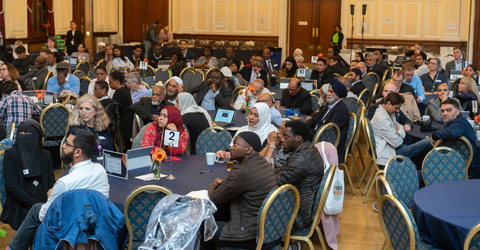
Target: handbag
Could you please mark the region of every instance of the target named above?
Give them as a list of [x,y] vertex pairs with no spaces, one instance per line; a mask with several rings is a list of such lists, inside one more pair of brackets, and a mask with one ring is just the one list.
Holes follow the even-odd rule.
[[[343,170],[341,170],[337,167],[335,171],[335,175],[334,176],[332,185],[328,193],[327,199],[324,208],[324,213],[327,215],[334,215],[338,214],[343,211],[344,191],[345,186],[344,179],[344,175]],[[322,157],[326,166],[330,166],[328,159],[326,157],[324,150],[324,141],[321,145],[322,151]],[[325,171],[329,168],[325,168],[324,172]]]

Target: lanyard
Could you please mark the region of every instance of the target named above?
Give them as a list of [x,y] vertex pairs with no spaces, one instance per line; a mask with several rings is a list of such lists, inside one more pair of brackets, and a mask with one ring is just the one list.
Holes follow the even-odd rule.
[[433,92],[434,91],[436,86],[435,86],[437,78],[438,78],[439,73],[437,70],[437,73],[433,81],[432,88]]

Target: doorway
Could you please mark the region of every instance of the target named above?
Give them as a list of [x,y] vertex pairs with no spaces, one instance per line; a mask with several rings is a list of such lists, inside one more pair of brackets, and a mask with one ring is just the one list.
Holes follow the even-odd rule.
[[164,26],[168,26],[168,0],[123,0],[123,14],[124,20],[123,24],[124,36],[123,41],[124,43],[135,42],[139,42],[143,43],[143,37],[149,26],[159,20],[163,23],[156,31],[158,34]]

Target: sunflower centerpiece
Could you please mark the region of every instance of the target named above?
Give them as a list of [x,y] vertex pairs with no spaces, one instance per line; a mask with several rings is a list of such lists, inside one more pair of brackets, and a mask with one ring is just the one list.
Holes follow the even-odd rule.
[[161,163],[165,158],[166,154],[164,150],[160,148],[156,148],[158,149],[154,150],[151,152],[152,156],[152,164],[150,170],[151,171],[153,172],[154,180],[160,180],[161,176]]

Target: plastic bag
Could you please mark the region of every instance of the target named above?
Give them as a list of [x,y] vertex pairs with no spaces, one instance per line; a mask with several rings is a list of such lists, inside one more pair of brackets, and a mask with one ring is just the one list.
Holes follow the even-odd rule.
[[[345,186],[344,181],[344,175],[343,170],[340,170],[337,166],[335,173],[332,185],[329,191],[328,196],[324,208],[324,213],[327,215],[333,215],[338,214],[343,211],[344,191]],[[326,156],[324,149],[324,141],[321,145],[322,153],[322,157],[324,161],[325,166],[330,166],[329,162]],[[325,171],[328,169],[327,167]]]

